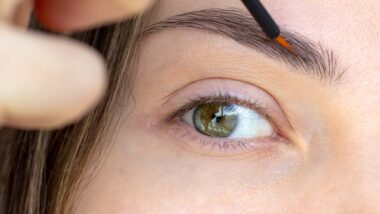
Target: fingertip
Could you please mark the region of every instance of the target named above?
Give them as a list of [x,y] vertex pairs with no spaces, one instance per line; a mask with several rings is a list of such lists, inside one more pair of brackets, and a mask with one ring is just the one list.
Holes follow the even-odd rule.
[[0,44],[3,48],[0,52],[0,56],[7,58],[7,63],[0,64],[1,75],[0,82],[0,123],[2,122],[8,126],[31,129],[39,128],[48,129],[56,128],[77,121],[92,108],[96,105],[98,101],[103,94],[106,87],[106,66],[104,60],[100,54],[91,48],[77,42],[64,38],[52,37],[38,34],[26,33],[21,33],[16,30],[3,30],[0,28],[1,37]]
[[107,1],[101,0],[48,0],[50,1],[42,0],[35,0],[35,13],[36,17],[43,26],[51,30],[60,31],[72,31],[83,30],[97,26],[114,22],[120,19],[126,18],[137,14],[141,12],[152,4],[153,0],[111,0]]
[[75,11],[71,11],[74,9],[69,7],[70,5],[70,1],[66,4],[62,4],[62,1],[53,0],[49,1],[39,0],[35,0],[34,10],[34,14],[40,24],[45,28],[49,30],[56,31],[61,31],[76,30],[77,26],[81,26],[86,21],[80,18],[81,17],[76,17]]

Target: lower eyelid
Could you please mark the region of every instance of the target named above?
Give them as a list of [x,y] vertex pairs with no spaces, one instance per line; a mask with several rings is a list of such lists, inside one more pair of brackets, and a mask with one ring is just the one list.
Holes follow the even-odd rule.
[[199,154],[206,155],[226,157],[231,156],[240,156],[246,154],[250,154],[259,152],[273,148],[280,144],[287,144],[289,143],[286,139],[279,136],[268,137],[256,139],[237,139],[219,138],[215,138],[209,137],[197,132],[189,125],[180,120],[175,120],[170,122],[170,135],[175,137],[175,142],[185,149]]

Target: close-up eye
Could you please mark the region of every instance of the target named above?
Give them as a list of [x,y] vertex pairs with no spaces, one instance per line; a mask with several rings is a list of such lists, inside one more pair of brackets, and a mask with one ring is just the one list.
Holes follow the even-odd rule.
[[290,127],[285,115],[279,105],[270,94],[258,87],[238,81],[222,79],[209,79],[193,83],[180,90],[166,105],[172,112],[165,121],[169,121],[168,126],[170,131],[168,136],[172,138],[176,145],[187,148],[194,152],[199,153],[225,155],[233,154],[238,155],[247,152],[257,151],[261,148],[274,148],[274,146],[290,142],[287,135],[290,131]]
[[183,120],[200,133],[210,137],[221,138],[249,138],[270,137],[276,134],[270,122],[267,118],[256,111],[240,105],[230,103],[218,102],[202,104],[192,109],[183,115]]

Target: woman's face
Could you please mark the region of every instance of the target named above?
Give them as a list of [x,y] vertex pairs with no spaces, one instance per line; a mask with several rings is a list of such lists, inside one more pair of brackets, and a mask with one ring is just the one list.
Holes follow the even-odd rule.
[[[263,2],[282,28],[303,35],[302,41],[315,44],[307,60],[301,62],[268,41],[257,40],[261,35],[246,28],[246,23],[251,23],[241,2],[236,0],[163,0],[160,5],[157,15],[151,23],[161,23],[143,42],[137,75],[133,91],[134,98],[125,109],[122,127],[115,133],[117,137],[96,175],[78,201],[77,213],[380,213],[380,49],[379,34],[380,5],[377,0],[358,1],[354,0],[289,0],[285,1],[275,0]],[[191,13],[174,18],[170,17],[186,12]]]

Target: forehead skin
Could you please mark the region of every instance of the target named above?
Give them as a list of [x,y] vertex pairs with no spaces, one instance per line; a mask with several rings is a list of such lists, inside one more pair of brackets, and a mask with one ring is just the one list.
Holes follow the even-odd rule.
[[[380,56],[379,43],[380,26],[378,20],[380,17],[380,5],[377,0],[358,1],[350,0],[337,0],[333,1],[323,0],[312,0],[308,1],[294,0],[290,0],[285,2],[280,0],[262,1],[279,25],[295,31],[315,41],[321,42],[324,46],[332,48],[345,65],[349,66],[348,78],[350,80],[350,86],[354,82],[366,81],[365,85],[368,85],[368,80],[363,75],[368,76],[372,76],[379,71],[380,63],[376,56]],[[212,0],[208,1],[196,0],[189,1],[181,0],[162,0],[160,3],[160,9],[158,15],[154,21],[162,20],[171,16],[182,13],[197,10],[211,8],[244,8],[239,0]],[[358,76],[358,68],[362,75]]]

